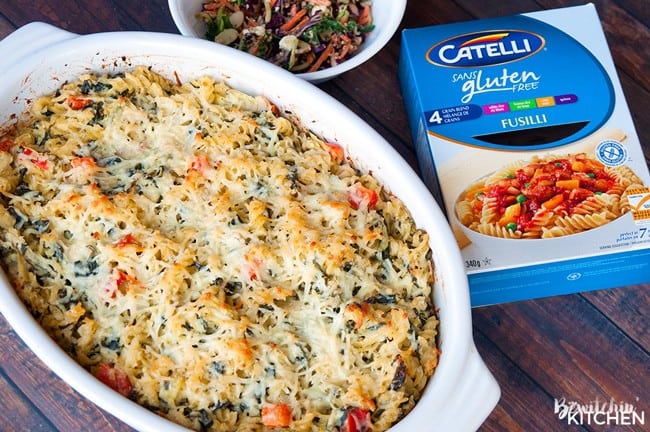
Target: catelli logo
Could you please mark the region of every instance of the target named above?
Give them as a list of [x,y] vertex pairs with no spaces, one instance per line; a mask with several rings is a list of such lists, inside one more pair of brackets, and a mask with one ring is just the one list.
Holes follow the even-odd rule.
[[450,67],[476,67],[502,64],[522,59],[533,55],[543,48],[545,44],[545,39],[534,33],[517,30],[508,30],[506,31],[487,31],[460,35],[443,41],[431,47],[427,52],[426,57],[428,61],[436,65]]

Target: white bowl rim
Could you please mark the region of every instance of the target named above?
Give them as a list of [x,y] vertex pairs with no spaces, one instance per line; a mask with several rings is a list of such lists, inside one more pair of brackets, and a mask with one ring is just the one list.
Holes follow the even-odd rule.
[[[318,83],[331,79],[364,63],[380,51],[391,39],[397,31],[405,13],[407,4],[407,0],[373,0],[373,4],[378,2],[384,5],[388,5],[388,10],[383,13],[388,19],[380,24],[382,25],[374,29],[369,40],[371,43],[349,59],[333,67],[314,72],[296,73],[295,75],[301,78],[314,83]],[[168,5],[173,21],[181,34],[190,37],[203,38],[203,36],[196,33],[188,19],[187,14],[182,7],[192,3],[201,3],[203,0],[188,1],[190,0],[168,0]]]

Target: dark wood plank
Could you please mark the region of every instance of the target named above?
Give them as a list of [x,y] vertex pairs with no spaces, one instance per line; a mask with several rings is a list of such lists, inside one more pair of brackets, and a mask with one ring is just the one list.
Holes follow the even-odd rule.
[[[360,115],[373,126],[378,125],[391,134],[389,141],[397,147],[399,152],[406,151],[405,155],[413,166],[414,149],[408,125],[396,69],[398,59],[391,51],[386,50],[367,62],[368,68],[358,68],[342,75],[336,79],[321,85],[322,88],[339,99]],[[377,75],[377,70],[387,71]]]
[[72,32],[83,34],[123,29],[128,30],[141,29],[134,20],[122,10],[107,2],[99,8],[94,2],[85,2],[73,0],[60,0],[56,2],[38,2],[22,0],[14,0],[3,5],[3,13],[17,28],[32,21],[43,21]]
[[650,91],[650,75],[648,71],[650,67],[650,29],[624,10],[608,2],[602,2],[607,5],[598,10],[603,23],[603,27],[616,65],[634,78],[646,91]]
[[623,71],[619,71],[619,76],[625,97],[643,150],[646,161],[650,166],[650,116],[647,115],[648,102],[650,101],[650,91],[643,89],[635,79]]
[[0,15],[0,39],[5,37],[6,35],[15,30],[15,28],[4,16]]
[[457,22],[472,19],[475,17],[469,13],[456,2],[416,2],[410,1],[407,5],[404,18],[402,22],[402,26],[408,28],[427,26]]
[[167,0],[151,0],[147,2],[147,7],[143,7],[141,2],[129,0],[114,0],[115,5],[134,20],[140,29],[148,31],[178,33],[178,30],[173,22],[168,6]]
[[611,290],[602,290],[582,294],[584,298],[597,308],[623,332],[630,338],[640,345],[645,351],[650,351],[650,335],[648,317],[650,317],[650,284],[646,284],[632,289],[627,288],[623,288]]
[[502,1],[498,2],[492,2],[488,5],[483,0],[454,0],[454,2],[464,9],[474,17],[489,18],[506,16],[536,11],[542,9],[538,3],[533,0],[521,0],[513,2],[506,2]]
[[[647,72],[650,68],[650,29],[625,10],[620,7],[616,2],[607,0],[598,0],[593,2],[596,7],[616,65],[635,78],[643,88],[650,91],[650,76]],[[539,0],[540,5],[545,8],[556,8],[584,3],[568,0]]]
[[616,0],[622,9],[626,10],[629,14],[637,19],[644,25],[647,27],[650,27],[650,2],[646,1],[630,0]]
[[[587,404],[597,400],[623,402],[635,404],[637,409],[648,411],[650,398],[650,365],[647,352],[625,334],[597,309],[578,295],[569,295],[531,301],[521,302],[475,309],[473,317],[476,327],[553,399],[562,399]],[[620,430],[640,430],[633,427],[620,426]],[[537,419],[549,415],[547,411],[544,415],[536,414]],[[549,409],[537,405],[534,410]],[[480,346],[482,355],[486,350],[485,346]],[[508,392],[513,390],[506,387]]]
[[[478,326],[474,327],[474,339],[485,362],[501,386],[502,395],[498,405],[479,430],[483,432],[550,431],[558,432],[571,430],[575,431],[583,429],[579,428],[570,429],[553,414],[554,400],[515,363],[506,357],[499,347],[484,335]],[[535,415],[531,413],[531,407],[535,407]]]
[[92,430],[98,432],[131,431],[128,427],[80,395],[55,375],[22,343],[11,329],[4,318],[0,316],[0,346],[2,346],[3,370],[6,375],[44,416],[60,431],[75,431]]
[[[648,10],[648,2],[626,2],[624,7],[613,1],[600,0],[594,2],[603,26],[614,60],[618,67],[630,75],[635,76],[640,86],[646,90],[650,89],[650,77],[647,72],[650,68],[650,31],[647,24]],[[540,0],[538,5],[534,1],[502,2],[495,2],[488,10],[488,16],[502,16],[549,8],[557,8],[582,4],[583,2],[560,0]],[[459,0],[455,1],[475,16],[485,16],[485,2],[478,0]]]
[[54,432],[56,430],[46,417],[42,415],[14,384],[8,378],[0,366],[0,400],[2,403],[3,412],[2,419],[0,423],[0,429],[8,431],[14,430],[17,431],[22,430],[36,432]]

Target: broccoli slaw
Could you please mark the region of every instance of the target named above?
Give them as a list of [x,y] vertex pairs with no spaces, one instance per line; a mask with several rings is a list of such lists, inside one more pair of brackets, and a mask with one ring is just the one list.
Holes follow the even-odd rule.
[[359,48],[373,28],[371,1],[367,0],[211,0],[202,4],[202,9],[198,16],[207,26],[205,38],[250,53],[296,73],[313,72],[334,66],[350,58]]

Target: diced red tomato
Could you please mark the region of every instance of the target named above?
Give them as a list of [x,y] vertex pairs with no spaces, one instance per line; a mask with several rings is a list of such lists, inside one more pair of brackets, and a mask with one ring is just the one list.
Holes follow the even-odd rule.
[[370,314],[371,310],[369,303],[365,302],[353,302],[346,306],[345,312],[355,323],[355,329],[360,329],[363,325],[367,318]]
[[115,246],[120,247],[122,247],[131,244],[136,244],[137,240],[132,234],[128,233],[115,243]]
[[370,432],[372,429],[372,425],[370,415],[370,413],[366,410],[358,408],[349,408],[343,424],[342,425],[339,430],[341,432]]
[[80,110],[92,104],[92,100],[90,99],[79,97],[73,95],[69,95],[66,101],[66,102],[69,107],[74,110]]
[[48,160],[42,156],[37,152],[29,148],[23,148],[22,152],[17,155],[18,159],[23,160],[28,160],[32,163],[39,168],[44,170],[48,168]]
[[599,192],[605,192],[610,189],[613,184],[613,180],[603,179],[596,179],[593,184],[593,190]]
[[116,297],[118,286],[115,280],[113,279],[109,279],[109,281],[102,286],[100,291],[102,295],[104,298],[113,299]]
[[262,422],[266,428],[281,428],[290,426],[292,418],[291,409],[287,404],[280,403],[278,404],[274,404],[264,405],[262,408]]
[[95,374],[96,378],[109,387],[126,397],[130,397],[133,387],[127,375],[113,364],[102,363],[99,366]]
[[4,138],[0,139],[0,151],[8,152],[15,144],[14,140],[13,140],[9,138]]
[[576,200],[580,202],[594,195],[594,192],[591,191],[583,188],[577,188],[570,191],[569,195],[569,199],[572,200]]
[[48,161],[43,159],[37,159],[32,159],[31,162],[36,166],[41,169],[46,170],[48,167]]
[[332,158],[333,159],[339,162],[343,161],[344,160],[345,154],[343,147],[335,143],[328,142],[327,144],[327,148],[329,153]]
[[357,210],[363,206],[366,206],[368,210],[373,209],[376,205],[378,201],[378,196],[377,192],[372,189],[367,188],[359,183],[355,183],[348,191],[347,199],[349,203],[353,209]]
[[278,107],[275,104],[271,103],[270,102],[270,107],[271,111],[275,116],[279,116],[280,115],[280,111]]
[[262,267],[264,263],[261,259],[252,254],[246,253],[244,255],[244,260],[245,262],[243,267],[250,281],[258,280]]
[[133,277],[124,272],[118,269],[115,269],[114,272],[116,275],[116,279],[115,279],[118,290],[122,291],[127,289],[129,284],[134,284],[138,281]]
[[78,157],[71,160],[71,166],[74,167],[94,168],[96,166],[95,159],[92,157]]
[[209,159],[205,156],[197,156],[192,162],[190,168],[190,170],[199,171],[197,172],[204,173],[206,169],[210,168],[211,165]]
[[116,297],[118,291],[122,293],[128,291],[129,287],[138,283],[136,278],[119,269],[114,268],[105,285],[101,288],[103,296],[106,298],[113,299]]

